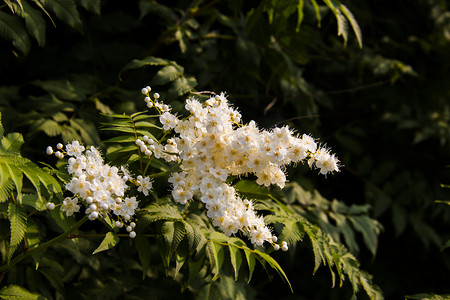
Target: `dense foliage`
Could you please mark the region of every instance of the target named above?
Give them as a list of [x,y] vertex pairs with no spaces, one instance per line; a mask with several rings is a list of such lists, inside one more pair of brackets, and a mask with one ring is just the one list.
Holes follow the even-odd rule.
[[[167,1],[141,0],[128,3],[94,0],[4,0],[0,5],[0,254],[0,298],[132,298],[261,299],[277,297],[301,299],[399,298],[422,299],[443,299],[449,293],[449,232],[450,210],[448,202],[450,128],[449,81],[450,12],[446,0],[422,0],[411,3],[384,1],[357,2],[328,0],[250,1]],[[243,198],[252,199],[255,208],[276,235],[290,247],[287,252],[274,252],[271,244],[255,245],[243,234],[227,237],[206,215],[204,202],[194,201],[187,206],[173,201],[171,174],[179,171],[179,163],[145,155],[135,141],[145,135],[165,145],[168,137],[156,109],[148,107],[140,90],[150,84],[178,116],[189,117],[184,101],[193,95],[204,102],[210,96],[199,91],[227,92],[229,101],[242,112],[242,126],[254,119],[262,130],[288,125],[297,132],[319,137],[320,144],[332,148],[341,161],[341,172],[326,176],[310,170],[307,163],[285,167],[289,181],[285,187],[274,185],[267,187],[256,184],[256,175],[229,176],[226,182]],[[65,189],[70,180],[65,161],[45,154],[46,146],[75,141],[99,147],[107,163],[127,166],[133,175],[151,176],[154,188],[144,197],[135,187],[129,191],[141,199],[134,221],[135,238],[116,226],[109,216],[90,222],[80,214],[68,216],[58,209],[64,198],[73,195]],[[58,207],[49,211],[49,201]]]

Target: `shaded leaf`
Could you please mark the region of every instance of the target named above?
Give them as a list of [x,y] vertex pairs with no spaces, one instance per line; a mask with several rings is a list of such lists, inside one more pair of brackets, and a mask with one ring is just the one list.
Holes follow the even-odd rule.
[[31,46],[31,42],[22,21],[18,16],[10,15],[1,11],[0,12],[0,35],[2,38],[12,42],[13,46],[25,55],[29,52]]
[[114,247],[120,240],[120,238],[113,232],[108,232],[105,236],[98,248],[92,253],[93,255],[102,251],[108,250]]

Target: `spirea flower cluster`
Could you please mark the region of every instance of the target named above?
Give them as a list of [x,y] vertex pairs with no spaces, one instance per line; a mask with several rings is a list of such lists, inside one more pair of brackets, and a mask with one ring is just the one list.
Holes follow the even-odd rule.
[[[159,118],[164,130],[173,130],[175,134],[164,147],[164,151],[155,149],[154,141],[145,136],[135,141],[145,155],[158,155],[168,160],[175,160],[173,153],[178,155],[181,171],[172,174],[168,180],[172,185],[172,197],[177,203],[185,204],[195,198],[204,203],[209,217],[214,225],[218,227],[228,236],[241,232],[248,235],[254,244],[261,245],[266,241],[271,243],[276,249],[280,248],[270,230],[266,225],[262,216],[257,216],[252,202],[239,196],[234,188],[226,182],[229,175],[240,176],[255,174],[257,184],[267,186],[276,185],[283,189],[286,182],[285,167],[292,163],[307,162],[310,167],[318,169],[321,174],[339,171],[339,161],[328,149],[319,146],[311,136],[304,134],[300,137],[286,126],[268,131],[259,129],[253,120],[247,125],[241,124],[241,114],[230,106],[224,94],[210,97],[204,104],[193,98],[186,100],[185,109],[190,112],[190,116],[182,120],[170,112],[170,107],[157,101],[159,95],[155,93],[153,101],[148,93],[152,90],[148,87],[142,90],[149,108],[156,106],[160,114]],[[287,250],[287,243],[281,243],[282,250]],[[161,155],[168,152],[172,155]]]
[[[140,175],[134,180],[124,167],[119,168],[105,164],[102,157],[97,149],[93,147],[87,149],[77,141],[73,141],[65,146],[65,151],[63,144],[58,144],[56,153],[50,146],[47,149],[47,155],[55,154],[56,157],[61,158],[68,157],[67,170],[72,177],[65,187],[68,191],[73,193],[74,197],[67,197],[62,201],[61,209],[69,217],[80,210],[80,201],[88,208],[84,211],[88,216],[90,220],[94,220],[101,216],[109,214],[115,215],[117,219],[116,226],[122,227],[130,221],[138,208],[138,200],[134,197],[128,197],[124,194],[128,188],[127,181],[138,186],[137,190],[141,192],[145,195],[148,195],[148,191],[153,187],[149,177],[144,178]],[[126,228],[130,233],[130,237],[135,237],[136,233],[133,230],[135,222],[131,222]],[[53,203],[49,203],[48,208],[51,209],[55,207]]]

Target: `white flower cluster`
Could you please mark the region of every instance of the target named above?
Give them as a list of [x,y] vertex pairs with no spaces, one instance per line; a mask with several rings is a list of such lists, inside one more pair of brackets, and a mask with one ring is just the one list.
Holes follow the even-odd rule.
[[[239,175],[255,174],[259,185],[268,186],[274,184],[281,188],[285,187],[286,177],[284,170],[286,165],[307,160],[310,167],[318,168],[322,174],[339,171],[337,158],[326,149],[318,146],[312,137],[305,135],[298,137],[286,126],[269,131],[258,129],[254,120],[246,125],[240,124],[241,114],[230,106],[223,93],[209,99],[203,104],[194,99],[187,99],[185,107],[191,114],[187,119],[181,120],[167,110],[160,114],[160,120],[165,130],[173,129],[177,135],[169,141],[171,153],[177,153],[181,162],[180,167],[182,171],[171,175],[169,182],[173,185],[172,196],[176,202],[184,204],[196,196],[205,204],[208,217],[212,218],[212,223],[229,236],[240,231],[249,235],[251,242],[261,246],[265,240],[269,242],[277,249],[281,247],[276,244],[276,237],[271,234],[262,217],[256,215],[251,201],[240,198],[233,187],[226,183],[228,175]],[[282,243],[281,248],[287,250],[287,245]],[[147,95],[146,100],[151,99],[143,89],[143,93]],[[144,142],[136,140],[138,145]]]
[[[69,217],[80,210],[79,199],[81,199],[87,207],[85,213],[89,215],[89,220],[94,220],[101,216],[112,213],[120,220],[116,222],[116,226],[120,228],[123,227],[124,223],[128,223],[138,208],[138,202],[136,197],[126,197],[124,192],[128,189],[127,180],[138,186],[138,191],[142,192],[144,195],[148,195],[148,191],[153,187],[149,177],[144,178],[140,175],[134,180],[123,166],[120,171],[117,167],[105,164],[98,150],[93,147],[85,151],[85,147],[77,141],[74,141],[66,145],[64,151],[62,143],[57,145],[58,151],[54,152],[51,146],[47,147],[46,153],[50,155],[54,153],[56,157],[61,158],[69,156],[67,168],[68,172],[72,177],[65,187],[65,188],[76,196],[72,197],[67,197],[62,201],[61,209]],[[130,232],[130,237],[135,237],[136,233],[133,230],[133,222],[125,228]],[[50,203],[47,207],[50,209],[54,209],[54,204]]]

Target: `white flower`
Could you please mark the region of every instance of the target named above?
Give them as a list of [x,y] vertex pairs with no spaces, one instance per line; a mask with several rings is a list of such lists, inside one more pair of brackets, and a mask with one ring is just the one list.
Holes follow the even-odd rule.
[[140,179],[138,178],[137,182],[139,186],[138,186],[137,190],[140,192],[141,192],[146,196],[148,195],[149,191],[152,187],[152,182],[150,177],[146,177],[144,178],[140,177]]
[[76,197],[72,198],[68,197],[66,198],[65,198],[61,206],[61,211],[65,212],[67,216],[72,216],[75,212],[79,212],[80,208],[80,207],[78,204],[78,200]]
[[80,144],[79,141],[75,140],[71,143],[73,144],[67,144],[66,147],[66,151],[67,155],[72,156],[79,157],[85,149],[85,147]]

